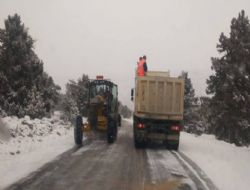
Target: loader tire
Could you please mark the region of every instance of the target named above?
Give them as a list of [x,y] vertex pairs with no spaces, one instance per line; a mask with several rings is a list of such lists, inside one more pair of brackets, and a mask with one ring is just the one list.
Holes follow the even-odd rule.
[[118,126],[121,127],[121,116],[122,115],[118,114]]
[[116,138],[117,132],[116,126],[115,125],[113,121],[109,121],[107,131],[107,142],[110,144],[114,142]]
[[75,124],[74,129],[74,136],[75,144],[78,145],[82,145],[83,132],[82,131],[82,117],[80,116],[78,116],[77,115]]

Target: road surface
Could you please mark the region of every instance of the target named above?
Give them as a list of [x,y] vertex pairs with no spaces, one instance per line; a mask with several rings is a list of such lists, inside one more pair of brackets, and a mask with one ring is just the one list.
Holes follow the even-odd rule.
[[73,148],[60,156],[54,161],[47,164],[32,174],[7,188],[9,190],[46,190],[50,189],[55,190],[140,190],[170,190],[174,189],[183,190],[208,190],[217,189],[208,177],[203,173],[199,167],[183,154],[180,152],[171,151],[167,150],[163,147],[150,147],[146,149],[135,149],[133,143],[133,132],[131,123],[127,121],[123,121],[122,126],[119,130],[117,141],[114,144],[108,145],[105,140],[94,140],[79,148]]

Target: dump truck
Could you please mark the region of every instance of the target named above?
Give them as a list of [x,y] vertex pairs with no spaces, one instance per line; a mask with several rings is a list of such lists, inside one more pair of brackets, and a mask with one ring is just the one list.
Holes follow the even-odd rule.
[[178,150],[179,145],[180,131],[183,126],[183,115],[184,93],[184,81],[182,78],[170,77],[169,72],[163,72],[149,71],[143,76],[136,76],[135,81],[135,88],[131,90],[131,100],[134,101],[133,127],[134,135],[134,144],[136,148],[140,148],[144,147],[147,143],[155,141],[163,143],[168,147],[172,149]]
[[82,145],[83,133],[98,132],[105,135],[108,143],[113,143],[117,136],[117,126],[121,126],[121,117],[118,112],[118,86],[109,80],[103,78],[103,76],[98,76],[93,80],[89,80],[88,85],[88,99],[86,103],[85,101],[85,106],[87,106],[88,113],[87,116],[87,122],[83,123],[82,115],[79,115],[76,117],[74,129],[74,139],[76,145]]

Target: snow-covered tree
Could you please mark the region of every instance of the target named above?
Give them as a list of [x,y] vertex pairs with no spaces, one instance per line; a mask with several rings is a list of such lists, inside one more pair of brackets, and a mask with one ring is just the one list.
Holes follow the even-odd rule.
[[[73,118],[76,114],[80,114],[84,116],[87,116],[87,108],[85,103],[87,102],[88,98],[88,82],[89,80],[87,75],[83,74],[82,77],[77,80],[78,81],[70,80],[66,85],[66,93],[65,97],[62,98],[62,106],[61,106],[64,112],[65,116],[66,119],[72,120]],[[69,116],[67,116],[65,115],[69,114]]]
[[59,92],[61,88],[57,85],[54,83],[53,78],[49,76],[46,72],[43,72],[43,73],[39,78],[37,85],[38,91],[39,91],[41,95],[42,101],[44,103],[44,107],[47,113],[51,112],[55,107],[58,103],[59,99]]
[[[52,78],[47,75],[43,70],[43,63],[37,56],[34,51],[34,41],[28,33],[28,29],[23,24],[19,15],[15,14],[14,16],[9,16],[5,21],[5,28],[0,30],[0,104],[3,110],[9,115],[15,115],[21,117],[27,114],[37,115],[28,111],[34,104],[38,105],[40,101],[46,107],[46,111],[49,112],[56,101],[57,91],[59,88],[53,82]],[[42,111],[44,107],[40,107],[42,110],[35,110],[40,113],[45,113]],[[40,95],[33,99],[32,93]],[[44,116],[43,114],[38,117]],[[38,92],[34,92],[35,89]]]
[[228,37],[222,33],[219,39],[219,44],[217,45],[217,49],[221,56],[212,58],[212,69],[214,72],[207,81],[208,86],[207,93],[212,95],[211,101],[210,103],[212,115],[210,119],[211,132],[215,133],[217,137],[238,145],[246,144],[250,142],[250,27],[249,20],[244,11],[241,11],[237,18],[233,18],[231,22],[231,31]]
[[26,108],[25,106],[25,114],[28,115],[32,118],[41,118],[46,115],[45,103],[44,102],[42,98],[41,93],[35,88],[37,87],[33,87],[29,92],[28,96],[29,102],[27,106]]
[[210,130],[210,114],[211,116],[210,104],[211,98],[205,96],[201,96],[200,98],[199,96],[199,101],[198,106],[199,104],[199,109],[197,111],[199,115],[200,123],[201,129],[202,127],[203,132],[208,133],[210,133],[209,128]]
[[196,112],[197,104],[197,97],[195,97],[195,91],[192,84],[191,80],[188,76],[188,72],[182,72],[181,76],[184,80],[184,125],[188,127],[191,131],[191,128],[195,127],[196,123],[197,123],[198,117]]
[[62,109],[64,114],[63,115],[63,119],[69,121],[74,122],[74,121],[76,117],[79,113],[79,112],[76,101],[71,97],[73,96],[70,96],[66,94],[67,95],[62,95],[61,101],[61,106],[60,106]]
[[131,118],[132,114],[132,112],[129,108],[128,106],[124,105],[119,101],[119,104],[118,111],[121,115],[122,116],[125,118]]

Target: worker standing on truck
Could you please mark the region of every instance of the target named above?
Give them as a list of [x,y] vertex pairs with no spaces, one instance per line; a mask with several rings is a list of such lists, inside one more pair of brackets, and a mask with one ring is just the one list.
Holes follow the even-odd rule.
[[137,62],[137,76],[144,76],[145,74],[144,70],[144,66],[142,65],[144,65],[144,61],[142,57],[140,57],[139,60],[139,62]]
[[137,62],[138,67],[137,68],[137,75],[140,76],[145,76],[145,72],[147,72],[147,70],[146,57],[144,54],[144,56],[139,58],[139,62]]
[[143,56],[144,63],[143,68],[144,68],[144,72],[147,72],[148,70],[146,60],[146,58],[147,60],[146,55]]

